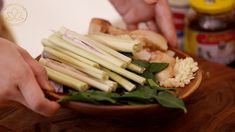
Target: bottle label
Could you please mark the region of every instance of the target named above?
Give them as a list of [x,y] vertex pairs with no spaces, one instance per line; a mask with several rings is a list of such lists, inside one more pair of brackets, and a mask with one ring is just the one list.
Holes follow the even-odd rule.
[[188,0],[169,0],[169,1],[171,8],[173,19],[174,24],[177,31],[177,35],[179,47],[182,49],[183,41],[184,34],[183,32],[185,25],[185,20],[186,14],[189,9]]
[[235,59],[235,30],[233,30],[222,32],[217,32],[211,33],[201,32],[189,29],[186,29],[185,34],[184,46],[184,50],[189,53],[218,63],[224,64],[228,64],[234,61]]

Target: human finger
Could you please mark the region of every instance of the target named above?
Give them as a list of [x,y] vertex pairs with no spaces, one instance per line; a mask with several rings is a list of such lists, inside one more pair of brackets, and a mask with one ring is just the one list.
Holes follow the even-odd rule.
[[18,88],[14,88],[16,89],[12,89],[8,95],[5,99],[1,99],[4,103],[9,105],[12,104],[19,103],[25,106],[26,107],[28,107],[28,105],[21,93]]
[[49,116],[56,112],[59,108],[61,106],[57,103],[53,101],[51,101],[45,98],[45,96],[37,82],[33,75],[33,74],[29,67],[26,66],[24,73],[28,73],[27,74],[26,76],[22,76],[21,81],[20,83],[19,81],[19,89],[27,103],[29,108],[36,112],[46,116]]
[[160,33],[160,30],[157,25],[155,21],[156,20],[150,20],[146,22],[146,24],[149,30]]
[[28,105],[24,99],[24,98],[17,88],[12,87],[7,89],[2,89],[1,91],[0,102],[0,106],[5,106],[16,105],[14,104],[19,103],[27,107],[28,107]]
[[121,15],[125,14],[127,12],[128,8],[127,9],[128,4],[128,0],[109,0],[110,2],[114,7],[120,14]]
[[[154,18],[154,5],[151,5],[146,3],[142,0],[110,0],[110,1],[115,8],[122,17],[124,21],[127,25],[130,24],[137,24],[144,21],[149,20],[153,18]],[[144,13],[143,11],[144,9]]]
[[48,80],[48,77],[46,71],[43,66],[42,66],[37,62],[39,61],[37,61],[30,56],[28,52],[21,48],[19,48],[19,50],[22,56],[26,62],[31,68],[33,72],[35,77],[36,77],[36,79],[40,86],[42,88],[49,91],[54,91],[54,89],[50,84]]
[[170,46],[176,48],[177,46],[177,40],[176,31],[174,26],[171,12],[167,1],[165,0],[159,0],[159,1],[155,6],[155,11],[156,15],[155,18],[158,25],[161,31],[168,41],[170,45]]
[[136,24],[127,24],[127,29],[130,30],[136,30],[138,27],[138,25]]
[[160,0],[143,0],[148,4],[155,4]]

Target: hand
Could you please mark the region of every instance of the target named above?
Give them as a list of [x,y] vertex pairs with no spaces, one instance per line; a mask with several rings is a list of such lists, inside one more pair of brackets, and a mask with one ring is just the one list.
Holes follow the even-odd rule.
[[177,41],[176,32],[174,27],[171,13],[167,0],[110,0],[110,1],[122,17],[127,26],[128,29],[133,30],[138,28],[138,24],[142,22],[145,22],[147,26],[150,30],[155,31],[161,33],[165,36],[169,43],[171,47],[177,47]]
[[25,50],[14,44],[4,39],[0,39],[0,77],[0,104],[7,104],[17,102],[22,104],[36,112],[46,116],[50,116],[59,109],[60,105],[57,103],[46,99],[43,93],[41,88],[50,89],[50,85],[49,85],[47,77],[46,72],[42,66],[37,63]]

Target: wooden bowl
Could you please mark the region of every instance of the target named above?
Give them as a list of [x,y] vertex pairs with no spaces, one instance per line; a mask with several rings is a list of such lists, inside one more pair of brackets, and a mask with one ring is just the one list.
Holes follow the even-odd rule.
[[[62,105],[67,108],[74,110],[80,113],[96,116],[119,116],[132,117],[138,115],[143,115],[143,116],[152,114],[153,113],[161,113],[166,110],[166,108],[162,108],[159,104],[154,104],[138,105],[132,106],[134,105],[99,105],[87,103],[85,103],[77,101],[70,101],[63,104]],[[202,79],[202,73],[200,69],[196,72],[195,78],[187,85],[183,88],[177,88],[177,95],[184,100],[188,98],[196,91],[200,84]],[[188,56],[188,55],[178,50],[173,49],[173,50],[179,58],[184,58]],[[58,99],[64,97],[57,94],[51,93],[46,93],[50,95],[49,96],[55,98],[53,99]],[[171,109],[171,111],[174,110],[174,111],[177,109]]]

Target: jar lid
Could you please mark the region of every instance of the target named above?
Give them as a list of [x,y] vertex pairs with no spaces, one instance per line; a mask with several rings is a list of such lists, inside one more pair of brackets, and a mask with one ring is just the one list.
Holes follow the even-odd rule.
[[168,0],[169,4],[175,6],[181,6],[179,7],[184,6],[188,6],[189,0]]
[[234,5],[234,0],[190,0],[190,3],[191,7],[199,12],[213,14],[223,13],[229,11],[233,9]]

